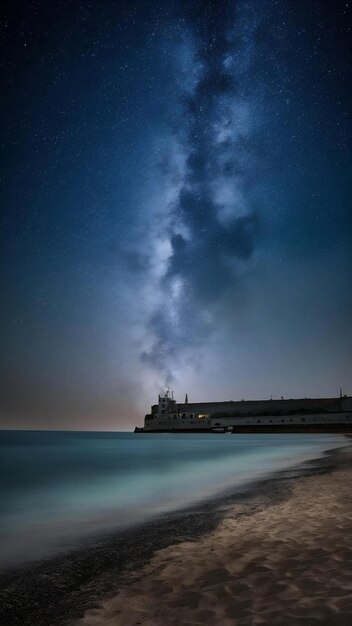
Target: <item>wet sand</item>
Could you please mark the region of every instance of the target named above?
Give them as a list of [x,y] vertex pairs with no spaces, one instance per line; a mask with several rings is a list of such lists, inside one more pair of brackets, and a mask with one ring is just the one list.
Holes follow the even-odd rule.
[[125,532],[105,536],[70,552],[19,567],[0,571],[0,623],[7,626],[106,625],[213,625],[277,624],[281,626],[301,624],[329,624],[350,625],[352,621],[351,595],[352,583],[352,512],[351,495],[352,449],[346,436],[347,448],[328,452],[320,458],[274,474],[267,479],[187,509],[163,516]]
[[231,506],[215,529],[193,541],[185,541],[158,551],[146,566],[133,573],[130,581],[120,588],[117,594],[97,608],[87,612],[75,625],[124,626],[187,626],[196,625],[247,626],[261,624],[286,626],[322,624],[347,626],[352,624],[352,480],[351,453],[344,452],[332,472],[313,475],[295,480],[288,491],[287,498],[278,502],[264,502],[251,512],[239,502]]

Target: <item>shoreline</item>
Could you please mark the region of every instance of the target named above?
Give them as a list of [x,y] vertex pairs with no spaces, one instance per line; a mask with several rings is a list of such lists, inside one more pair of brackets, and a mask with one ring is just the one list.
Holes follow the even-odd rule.
[[220,496],[186,509],[169,514],[165,514],[150,522],[142,524],[130,530],[102,537],[92,545],[24,566],[0,571],[0,622],[8,624],[18,624],[22,626],[52,626],[77,620],[87,611],[116,595],[125,584],[134,580],[140,571],[151,562],[156,552],[191,541],[198,541],[215,531],[232,510],[236,509],[236,517],[250,517],[272,506],[288,501],[296,480],[327,474],[342,468],[352,468],[352,453],[345,450],[352,445],[346,438],[346,446],[326,451],[319,457],[299,464],[286,470],[279,470],[263,480],[249,484],[234,493]]
[[352,509],[351,486],[352,482],[351,451],[345,448],[332,471],[319,471],[293,481],[287,497],[255,508],[251,512],[234,504],[215,529],[207,533],[197,540],[187,540],[158,551],[146,566],[135,572],[128,583],[118,590],[117,594],[94,609],[87,611],[82,619],[74,622],[74,626],[183,626],[212,624],[212,626],[297,626],[297,624],[335,626],[349,626],[352,621]]

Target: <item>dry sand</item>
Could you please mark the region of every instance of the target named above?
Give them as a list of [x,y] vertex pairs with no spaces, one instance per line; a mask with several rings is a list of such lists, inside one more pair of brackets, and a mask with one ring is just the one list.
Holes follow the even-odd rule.
[[234,506],[216,530],[195,541],[184,542],[158,551],[146,566],[134,574],[130,584],[121,588],[115,597],[107,601],[99,608],[90,611],[76,624],[107,626],[182,626],[201,625],[242,626],[260,624],[287,626],[302,624],[337,625],[350,626],[352,620],[352,469],[340,468],[330,474],[312,476],[295,480],[290,497],[285,501],[267,506],[251,515],[240,515],[240,510]]

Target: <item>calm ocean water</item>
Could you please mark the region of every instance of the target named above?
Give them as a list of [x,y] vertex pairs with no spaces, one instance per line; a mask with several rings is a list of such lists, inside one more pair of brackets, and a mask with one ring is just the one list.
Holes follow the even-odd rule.
[[323,450],[344,445],[346,441],[341,435],[299,434],[253,434],[249,435],[175,434],[136,435],[131,433],[100,433],[1,431],[0,436],[0,539],[2,547],[0,554],[0,566],[50,555],[59,550],[68,550],[93,535],[136,524],[160,513],[170,511],[218,494],[229,488],[237,489],[249,481],[263,477],[274,470],[292,465],[299,461],[319,456]]

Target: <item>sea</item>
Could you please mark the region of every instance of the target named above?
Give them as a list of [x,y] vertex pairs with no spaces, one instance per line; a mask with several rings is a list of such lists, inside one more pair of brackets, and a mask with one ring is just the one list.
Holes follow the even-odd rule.
[[226,492],[240,490],[251,482],[267,477],[274,472],[320,456],[327,450],[344,446],[347,442],[343,435],[323,434],[138,434],[122,432],[0,431],[0,567],[16,566],[30,561],[49,557],[59,552],[72,550],[103,535],[138,526],[148,520],[220,495]]

